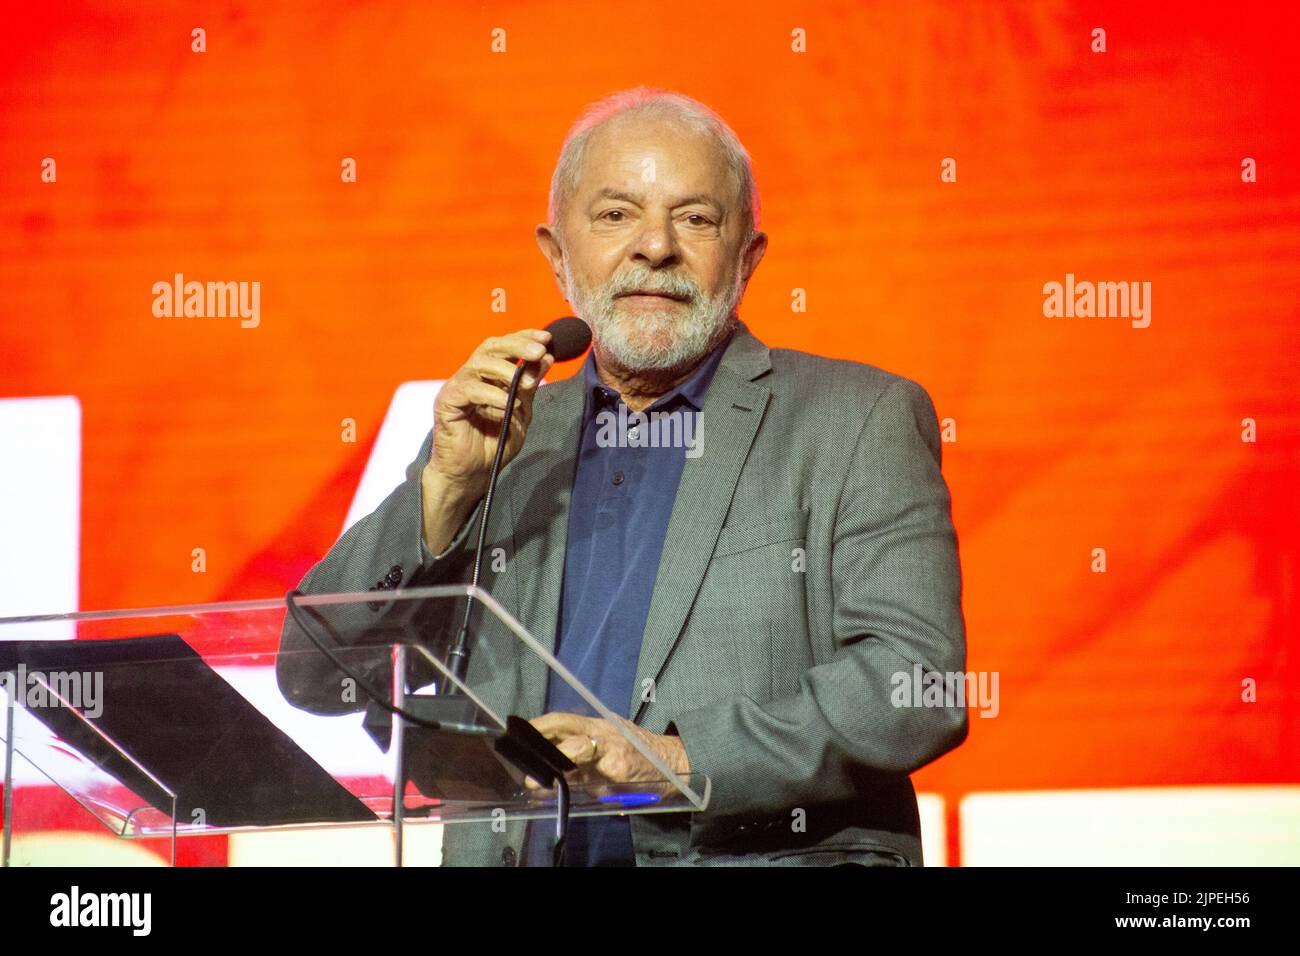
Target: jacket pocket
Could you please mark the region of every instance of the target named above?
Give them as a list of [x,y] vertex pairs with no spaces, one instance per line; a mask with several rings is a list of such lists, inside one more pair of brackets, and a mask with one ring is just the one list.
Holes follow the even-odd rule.
[[782,542],[803,540],[806,535],[808,517],[806,513],[775,515],[771,520],[726,526],[720,531],[714,550],[714,557],[737,554]]

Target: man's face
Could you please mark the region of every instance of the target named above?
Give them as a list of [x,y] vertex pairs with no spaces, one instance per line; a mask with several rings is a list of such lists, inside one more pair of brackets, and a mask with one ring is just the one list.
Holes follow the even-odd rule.
[[762,254],[765,237],[750,238],[745,203],[719,145],[706,135],[633,115],[612,120],[594,131],[585,150],[579,183],[561,210],[557,238],[541,226],[538,235],[570,303],[592,328],[598,357],[630,371],[669,370],[687,367],[702,358],[729,330],[746,283]]

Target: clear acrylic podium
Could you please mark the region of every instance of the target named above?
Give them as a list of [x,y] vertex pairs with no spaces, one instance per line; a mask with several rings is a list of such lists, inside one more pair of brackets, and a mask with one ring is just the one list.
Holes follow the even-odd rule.
[[[390,591],[306,596],[230,603],[0,619],[0,696],[5,750],[3,863],[8,864],[15,820],[12,806],[15,760],[24,760],[122,839],[166,839],[175,863],[176,840],[193,835],[346,827],[392,828],[396,865],[401,865],[404,827],[433,825],[488,826],[501,820],[555,820],[566,802],[569,817],[701,811],[707,807],[710,783],[701,775],[678,776],[646,745],[637,728],[621,718],[627,702],[601,703],[489,593],[467,584]],[[586,770],[566,773],[567,788],[537,787],[526,771],[539,766],[531,729],[502,708],[501,671],[527,666],[551,680],[564,680],[586,703],[582,715],[606,719],[659,773],[651,782],[611,783]],[[469,597],[514,636],[514,644],[458,680],[443,646],[428,646],[429,621],[461,613]],[[433,710],[424,706],[435,692],[444,698]]]

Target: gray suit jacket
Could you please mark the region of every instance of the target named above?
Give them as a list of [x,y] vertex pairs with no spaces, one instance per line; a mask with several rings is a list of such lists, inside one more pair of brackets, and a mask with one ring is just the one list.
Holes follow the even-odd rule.
[[[679,733],[693,768],[712,779],[711,803],[704,813],[631,816],[638,864],[792,865],[855,862],[921,864],[917,801],[908,775],[965,740],[968,728],[966,708],[892,706],[893,675],[965,670],[965,644],[959,563],[934,407],[920,385],[871,366],[765,347],[742,324],[714,376],[702,412],[703,454],[685,464],[642,641],[633,700],[604,702],[653,733]],[[540,389],[524,448],[500,477],[486,548],[504,548],[505,569],[494,575],[484,562],[483,585],[542,641],[554,645],[583,396],[582,376]],[[300,584],[308,594],[468,581],[477,512],[443,554],[427,561],[421,545],[421,470],[430,455],[430,436],[400,485],[376,511],[352,527]],[[543,712],[546,668],[488,615],[478,612],[468,682],[498,709],[530,718]],[[446,828],[444,864],[510,865],[520,858],[524,824],[511,820],[503,834],[475,823]],[[321,656],[302,653],[281,657],[280,685],[289,699],[311,710],[338,711],[338,676]],[[287,628],[283,647],[301,652],[304,640]],[[388,660],[377,654],[373,671],[380,682]],[[653,701],[643,701],[644,679],[654,679]]]

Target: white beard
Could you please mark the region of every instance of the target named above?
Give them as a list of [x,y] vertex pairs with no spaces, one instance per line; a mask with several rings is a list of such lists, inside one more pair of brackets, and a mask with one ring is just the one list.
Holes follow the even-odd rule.
[[[635,268],[617,276],[594,291],[585,290],[576,282],[566,256],[564,265],[567,297],[577,314],[592,328],[594,341],[622,367],[630,371],[668,371],[688,367],[702,359],[729,334],[737,321],[736,310],[745,289],[739,263],[729,286],[714,296],[708,296],[690,279],[674,273],[657,273],[645,267]],[[664,309],[631,314],[619,312],[617,295],[636,289],[663,292],[687,298],[686,309],[675,303],[666,303]]]

